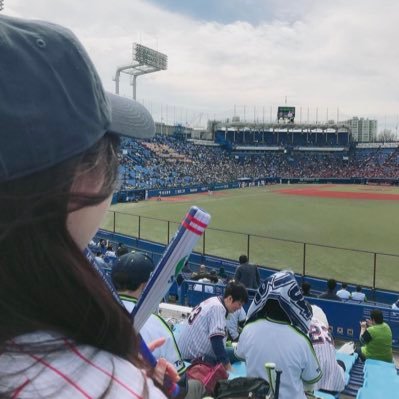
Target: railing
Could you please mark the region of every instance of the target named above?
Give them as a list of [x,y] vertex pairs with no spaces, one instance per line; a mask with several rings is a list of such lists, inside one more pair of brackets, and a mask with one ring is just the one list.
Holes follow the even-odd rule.
[[[376,289],[387,289],[397,291],[399,286],[399,254],[380,253],[364,250],[331,246],[322,244],[288,240],[274,237],[208,228],[194,250],[204,255],[220,257],[236,261],[241,254],[246,254],[252,263],[259,265],[277,269],[288,268],[304,276],[313,276],[323,278],[334,278],[338,281],[343,281]],[[102,228],[109,231],[163,244],[167,244],[178,227],[179,223],[167,220],[112,211],[109,210]]]

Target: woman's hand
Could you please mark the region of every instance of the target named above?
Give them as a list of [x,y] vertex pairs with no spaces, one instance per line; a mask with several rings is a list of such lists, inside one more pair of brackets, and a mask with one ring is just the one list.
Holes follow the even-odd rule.
[[[156,366],[151,377],[161,386],[163,386],[165,375],[169,375],[168,376],[172,382],[177,382],[180,378],[174,366],[165,359],[161,357],[158,361]],[[148,344],[148,348],[152,351],[161,346],[165,343],[165,338],[160,338]]]
[[230,362],[225,364],[224,363],[224,367],[227,372],[232,371],[233,369]]

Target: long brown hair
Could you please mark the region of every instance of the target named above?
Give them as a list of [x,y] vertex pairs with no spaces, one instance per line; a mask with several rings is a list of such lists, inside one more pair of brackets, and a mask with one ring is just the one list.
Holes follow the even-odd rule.
[[[137,353],[137,339],[128,316],[114,299],[98,275],[92,268],[67,230],[66,223],[68,212],[101,203],[113,192],[117,178],[117,150],[119,139],[107,133],[99,142],[86,152],[56,166],[27,177],[0,184],[0,345],[4,351],[6,340],[21,334],[39,330],[51,330],[61,332],[79,343],[91,345],[127,359],[136,364],[140,364]],[[100,182],[101,188],[97,194],[71,193],[71,187],[78,177],[90,182]]]

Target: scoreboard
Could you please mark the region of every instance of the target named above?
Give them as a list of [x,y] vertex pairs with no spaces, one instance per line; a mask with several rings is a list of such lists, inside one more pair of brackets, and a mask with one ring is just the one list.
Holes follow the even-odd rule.
[[277,116],[277,120],[280,121],[285,121],[289,122],[294,123],[295,115],[295,107],[283,106],[279,106],[278,109]]

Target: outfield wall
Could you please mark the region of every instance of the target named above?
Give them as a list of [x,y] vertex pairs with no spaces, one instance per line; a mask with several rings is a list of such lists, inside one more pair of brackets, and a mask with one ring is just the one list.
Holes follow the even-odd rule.
[[239,186],[239,182],[231,182],[227,183],[218,183],[207,185],[194,186],[186,187],[175,188],[165,189],[161,189],[147,190],[147,198],[157,197],[162,196],[160,197],[169,196],[177,196],[198,193],[206,192],[211,191],[218,191],[222,190],[238,188]]
[[252,179],[248,178],[241,181],[222,183],[212,183],[208,185],[197,185],[185,187],[179,187],[159,189],[146,189],[122,190],[114,194],[112,204],[119,202],[125,202],[134,201],[152,198],[187,195],[191,194],[230,189],[235,189],[250,184],[256,185],[279,184],[370,184],[393,185],[399,185],[399,179],[371,178],[358,178],[354,177],[349,179],[343,178],[298,178],[264,177],[266,178]]

